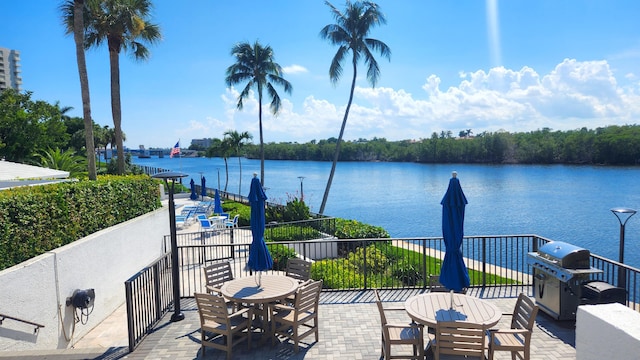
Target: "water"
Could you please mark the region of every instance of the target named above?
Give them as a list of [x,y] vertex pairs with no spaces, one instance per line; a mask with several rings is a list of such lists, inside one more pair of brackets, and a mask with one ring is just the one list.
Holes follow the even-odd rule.
[[[628,207],[640,210],[640,167],[615,167],[581,166],[432,164],[346,162],[338,163],[325,214],[360,221],[385,228],[392,237],[441,237],[441,200],[447,188],[452,171],[456,170],[468,202],[465,218],[465,235],[490,235],[535,234],[554,240],[565,241],[588,249],[594,253],[614,260],[618,260],[620,225],[610,209],[616,207]],[[265,161],[265,187],[269,201],[283,203],[291,196],[300,196],[300,176],[304,177],[302,182],[305,201],[314,212],[319,210],[331,165],[327,162],[295,161]],[[206,176],[208,188],[218,187],[218,170],[221,189],[225,186],[225,162],[218,158],[133,159],[136,164],[160,167],[189,174],[183,183],[188,184],[191,176],[199,184],[201,174]],[[239,190],[239,167],[237,157],[228,160],[229,172],[228,191],[248,196],[251,174],[260,172],[260,160],[242,159],[242,188]],[[640,268],[640,214],[631,218],[626,225],[625,263]]]

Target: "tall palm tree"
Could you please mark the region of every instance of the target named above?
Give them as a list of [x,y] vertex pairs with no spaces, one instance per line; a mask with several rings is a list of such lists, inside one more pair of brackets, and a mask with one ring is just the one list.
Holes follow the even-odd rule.
[[144,43],[153,44],[161,39],[161,33],[158,25],[150,23],[148,18],[152,9],[151,0],[85,0],[87,9],[85,20],[85,48],[97,47],[106,41],[109,53],[111,81],[111,106],[115,133],[117,152],[117,174],[124,174],[125,168],[125,162],[121,122],[122,118],[121,113],[119,56],[122,50],[130,51],[136,60],[147,60],[150,54]]
[[95,153],[95,148],[93,136],[93,122],[91,118],[90,93],[84,48],[84,18],[83,14],[85,7],[85,0],[67,0],[61,7],[63,21],[65,26],[66,34],[73,34],[75,43],[77,64],[80,81],[83,112],[86,154],[87,158],[88,176],[89,180],[96,180],[97,176]]
[[229,142],[230,146],[234,148],[236,152],[236,156],[238,157],[239,165],[239,190],[238,194],[241,195],[242,171],[241,158],[240,154],[240,150],[245,144],[245,140],[252,139],[252,135],[245,131],[245,132],[240,133],[234,130],[227,130],[224,134],[226,140]]
[[342,140],[353,98],[357,74],[357,64],[362,59],[367,66],[367,73],[366,77],[370,84],[375,88],[380,72],[378,64],[371,51],[377,52],[382,56],[390,60],[391,50],[385,43],[368,37],[369,33],[374,26],[387,23],[377,4],[367,1],[363,2],[357,1],[353,3],[347,0],[344,13],[340,11],[329,2],[325,1],[325,5],[329,6],[336,23],[325,26],[320,33],[321,37],[338,46],[338,50],[332,60],[329,71],[329,75],[333,85],[337,84],[343,72],[342,64],[350,53],[352,55],[351,62],[353,73],[349,97],[335,150],[331,171],[324,194],[319,213],[323,214],[339,157]]
[[210,158],[215,156],[222,157],[224,161],[225,165],[225,181],[224,192],[227,192],[228,181],[229,177],[228,164],[228,158],[231,154],[233,150],[231,143],[226,139],[222,140],[215,138],[210,147],[205,151],[205,156]]
[[262,116],[262,108],[263,90],[266,88],[268,95],[271,99],[270,108],[274,116],[278,114],[281,104],[280,97],[274,87],[274,85],[281,86],[285,92],[291,94],[292,90],[291,84],[282,77],[282,69],[280,65],[275,62],[273,50],[270,46],[262,46],[257,40],[253,45],[246,43],[239,43],[233,46],[231,53],[236,59],[237,62],[227,68],[225,81],[228,86],[246,82],[246,85],[238,97],[237,110],[243,110],[243,100],[248,97],[252,88],[256,87],[258,96],[259,123],[260,143],[261,169],[261,183],[264,187],[264,150]]

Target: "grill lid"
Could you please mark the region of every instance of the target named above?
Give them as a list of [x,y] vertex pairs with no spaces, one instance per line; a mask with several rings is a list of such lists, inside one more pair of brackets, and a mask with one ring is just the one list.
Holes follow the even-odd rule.
[[553,241],[541,246],[538,250],[538,254],[542,257],[564,268],[575,269],[590,269],[590,251],[568,243],[559,241]]

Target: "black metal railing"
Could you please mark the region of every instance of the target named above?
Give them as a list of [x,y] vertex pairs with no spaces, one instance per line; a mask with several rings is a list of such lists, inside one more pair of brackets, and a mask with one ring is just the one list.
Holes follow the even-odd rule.
[[[419,288],[426,289],[429,285],[429,275],[439,274],[445,251],[444,239],[440,238],[407,238],[405,239],[371,239],[349,240],[326,239],[305,241],[289,241],[269,242],[268,246],[282,245],[295,250],[297,255],[318,262],[313,268],[316,275],[325,278],[325,284],[329,286],[325,291],[334,291],[377,288],[394,289]],[[470,274],[472,286],[533,285],[526,263],[527,253],[535,248],[535,243],[546,240],[533,235],[522,236],[491,236],[469,237],[464,239],[462,249]],[[194,234],[190,244],[185,241],[180,241],[178,247],[181,271],[181,297],[192,297],[194,292],[204,291],[204,279],[201,268],[212,262],[227,260],[231,261],[235,277],[252,276],[245,266],[248,258],[250,245],[246,240],[242,243],[232,243],[199,241]],[[274,271],[284,269],[285,264],[278,264],[283,259],[274,256]],[[353,271],[354,266],[358,268],[357,272]]]
[[[324,278],[326,287],[323,291],[361,290],[374,288],[391,289],[426,289],[429,285],[429,276],[439,274],[445,251],[443,238],[411,238],[342,240],[333,238],[302,241],[289,241],[267,242],[274,261],[274,267],[268,273],[284,270],[287,262],[276,253],[283,247],[291,249],[299,256],[316,261],[311,271],[313,278]],[[506,235],[502,236],[476,236],[463,238],[462,251],[469,273],[472,287],[531,286],[533,281],[527,261],[527,255],[551,240],[535,235]],[[190,298],[196,292],[205,292],[205,280],[202,268],[210,263],[225,260],[230,261],[235,278],[255,275],[246,268],[250,247],[246,229],[234,229],[217,233],[178,234],[178,251],[181,298]],[[135,347],[171,307],[173,302],[170,253],[160,259],[125,282],[130,352]],[[640,269],[635,268],[592,254],[591,265],[603,272],[591,275],[590,280],[597,280],[615,284],[620,269],[626,273],[628,298],[627,305],[634,309],[638,309]]]
[[167,253],[147,267],[138,272],[125,282],[125,289],[127,316],[129,351],[133,351],[136,347],[153,328],[153,327],[171,307],[173,303],[173,299],[171,269],[171,258],[170,253]]
[[2,325],[3,321],[9,319],[7,320],[11,320],[28,324],[34,326],[34,334],[37,334],[40,328],[44,328],[45,326],[41,324],[30,321],[15,317],[3,314],[0,313],[0,325]]
[[[325,217],[320,218],[284,223],[270,223],[265,226],[265,237],[266,241],[278,241],[281,239],[287,239],[296,241],[334,238],[336,231],[336,218]],[[212,231],[182,232],[177,234],[176,238],[178,246],[202,245],[208,242],[211,244],[233,244],[239,242],[239,237],[243,237],[246,242],[249,235],[246,231],[250,231],[250,227],[239,227],[237,228],[228,228]],[[164,251],[170,251],[170,235],[164,236]]]

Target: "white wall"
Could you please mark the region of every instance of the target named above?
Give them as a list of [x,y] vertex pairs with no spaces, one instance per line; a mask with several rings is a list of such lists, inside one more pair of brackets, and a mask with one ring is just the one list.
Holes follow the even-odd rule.
[[585,305],[579,306],[576,316],[576,360],[627,359],[640,359],[640,313],[618,303],[613,304]]
[[[169,223],[168,206],[102,231],[7,269],[0,271],[0,313],[45,325],[36,335],[33,326],[7,319],[0,326],[0,351],[42,350],[67,348],[101,322],[125,302],[124,282],[143,268],[162,255],[163,236],[169,233]],[[77,289],[95,289],[96,297],[93,311],[88,317],[86,324],[77,323],[71,341],[67,341],[65,337],[70,338],[73,331],[74,309],[65,306],[66,299]]]

